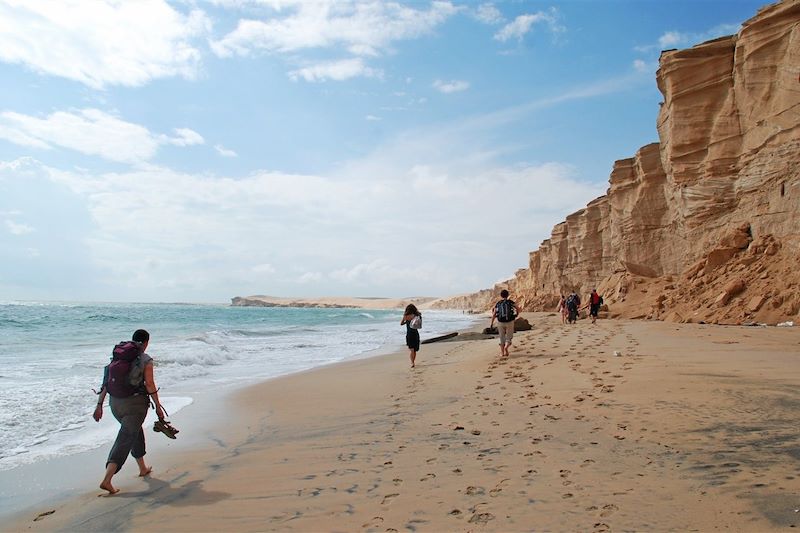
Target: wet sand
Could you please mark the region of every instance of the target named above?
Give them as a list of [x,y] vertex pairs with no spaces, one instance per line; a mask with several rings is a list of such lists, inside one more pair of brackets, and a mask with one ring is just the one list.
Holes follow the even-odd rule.
[[800,440],[797,421],[800,410],[800,331],[796,328],[750,328],[608,320],[563,327],[555,315],[525,314],[535,329],[517,334],[510,358],[500,359],[496,340],[453,340],[424,346],[412,371],[405,353],[352,361],[266,382],[237,394],[226,407],[228,420],[211,430],[202,444],[170,458],[168,466],[153,455],[154,474],[139,480],[133,461],[113,481],[123,491],[112,497],[98,497],[94,486],[65,503],[39,512],[56,511],[35,522],[35,511],[9,526],[9,530],[312,531],[550,531],[697,530],[769,531],[800,527]]

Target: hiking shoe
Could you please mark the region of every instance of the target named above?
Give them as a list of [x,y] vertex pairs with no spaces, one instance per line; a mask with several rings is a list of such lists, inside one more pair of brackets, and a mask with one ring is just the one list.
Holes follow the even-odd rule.
[[176,439],[176,434],[180,431],[173,427],[169,422],[165,420],[159,419],[154,422],[153,430],[156,432],[161,432],[167,437],[172,439]]

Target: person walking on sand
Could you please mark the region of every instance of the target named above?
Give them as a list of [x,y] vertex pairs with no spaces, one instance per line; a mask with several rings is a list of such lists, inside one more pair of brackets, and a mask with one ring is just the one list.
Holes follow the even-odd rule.
[[566,298],[561,294],[557,311],[560,315],[562,324],[563,325],[567,323],[567,316],[568,312],[566,302]]
[[514,324],[517,316],[522,311],[522,307],[517,305],[515,302],[509,299],[509,291],[504,289],[499,293],[502,299],[495,304],[490,323],[490,328],[492,328],[496,318],[498,322],[498,331],[500,338],[500,345],[501,357],[508,357],[514,333]]
[[582,308],[589,308],[589,312],[591,319],[591,323],[595,325],[598,314],[600,307],[603,302],[603,298],[595,291],[597,290],[593,288],[589,296],[587,304]]
[[98,423],[103,415],[103,403],[107,393],[110,397],[109,404],[113,415],[121,425],[108,457],[104,477],[99,486],[110,494],[115,494],[120,491],[112,485],[112,478],[121,469],[129,454],[134,457],[138,465],[140,478],[149,475],[152,471],[152,467],[148,466],[144,459],[146,452],[143,425],[150,406],[151,397],[158,417],[163,422],[165,413],[158,396],[158,389],[154,381],[153,360],[145,351],[149,343],[149,334],[146,330],[140,329],[133,332],[132,341],[120,343],[115,348],[111,363],[105,367],[103,381],[93,417]]
[[408,304],[405,309],[403,317],[400,323],[402,325],[406,325],[406,343],[409,350],[409,355],[411,363],[411,368],[415,368],[415,361],[417,353],[420,348],[420,339],[419,330],[422,325],[422,315],[414,304]]

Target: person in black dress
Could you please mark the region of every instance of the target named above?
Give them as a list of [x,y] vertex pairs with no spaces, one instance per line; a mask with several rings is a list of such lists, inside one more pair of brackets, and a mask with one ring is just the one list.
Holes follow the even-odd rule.
[[409,350],[409,354],[411,362],[411,368],[415,367],[416,354],[420,347],[420,336],[418,331],[421,326],[421,314],[413,304],[409,304],[406,308],[400,324],[406,326],[406,343]]

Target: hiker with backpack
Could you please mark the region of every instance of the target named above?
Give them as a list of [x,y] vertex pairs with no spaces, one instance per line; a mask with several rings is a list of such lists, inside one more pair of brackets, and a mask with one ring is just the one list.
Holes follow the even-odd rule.
[[104,369],[103,380],[93,418],[99,422],[103,415],[103,405],[106,395],[110,396],[109,405],[113,415],[120,424],[120,428],[107,460],[105,475],[99,486],[110,494],[115,494],[120,491],[111,484],[112,477],[121,469],[129,454],[134,457],[139,467],[139,476],[143,477],[151,474],[152,468],[145,463],[144,457],[146,452],[143,425],[152,401],[162,428],[168,428],[173,431],[171,439],[177,431],[164,421],[165,411],[160,403],[153,373],[153,359],[145,351],[149,343],[149,332],[140,328],[133,333],[132,340],[119,343],[112,352],[112,360]]
[[567,321],[570,325],[576,323],[581,302],[580,298],[576,292],[572,291],[568,296],[566,300],[567,316]]
[[600,307],[603,303],[603,298],[595,291],[597,290],[593,288],[588,299],[588,302],[584,308],[589,308],[589,312],[591,319],[592,324],[595,324],[598,314]]
[[499,322],[497,328],[500,338],[500,343],[501,357],[508,357],[511,344],[514,332],[514,324],[518,314],[522,311],[522,307],[517,305],[515,302],[509,299],[509,291],[504,289],[500,293],[502,299],[496,303],[494,307],[490,324],[490,330],[493,326],[495,319]]

